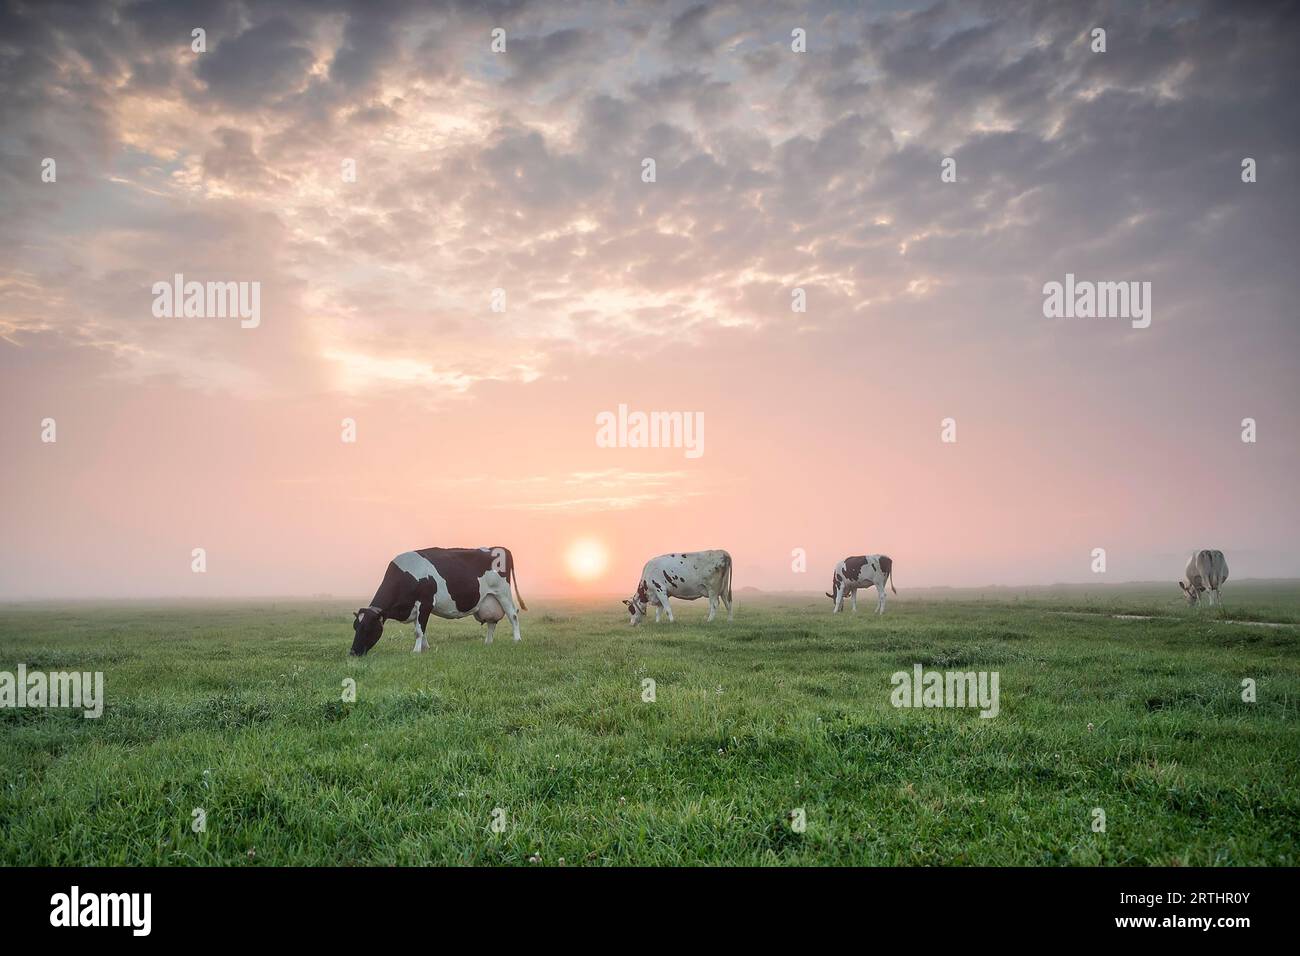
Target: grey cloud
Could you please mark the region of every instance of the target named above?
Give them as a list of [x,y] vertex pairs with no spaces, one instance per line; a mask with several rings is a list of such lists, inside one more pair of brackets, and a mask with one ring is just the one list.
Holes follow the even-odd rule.
[[298,90],[307,82],[307,72],[314,58],[302,32],[294,23],[284,17],[275,17],[230,38],[221,40],[198,60],[197,73],[213,96],[228,106],[246,109],[261,105]]
[[708,3],[701,3],[685,10],[673,18],[669,25],[668,36],[668,45],[678,53],[694,56],[706,56],[712,53],[716,46],[716,41],[707,33],[707,23],[714,9]]
[[661,109],[679,104],[689,105],[698,117],[705,120],[716,120],[732,110],[737,104],[737,97],[729,82],[711,79],[708,74],[698,70],[685,70],[661,76],[652,81],[633,84],[630,89],[640,102],[654,108]]
[[561,74],[568,68],[579,66],[587,54],[593,52],[595,36],[578,28],[566,28],[539,36],[526,36],[510,39],[508,43],[508,61],[512,71],[510,83],[513,87],[528,88],[544,83]]
[[397,49],[393,23],[379,18],[373,10],[363,15],[355,12],[348,18],[342,45],[336,52],[329,69],[330,78],[348,88],[366,88],[375,78],[382,66],[393,59]]
[[251,135],[245,131],[227,128],[222,128],[215,131],[220,145],[204,153],[203,168],[205,175],[215,178],[248,182],[254,181],[264,174],[264,165],[253,150]]

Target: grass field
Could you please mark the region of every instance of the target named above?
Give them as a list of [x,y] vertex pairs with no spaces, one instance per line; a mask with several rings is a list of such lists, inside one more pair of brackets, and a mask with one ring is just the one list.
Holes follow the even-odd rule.
[[[1281,628],[1225,622],[1218,611],[1184,609],[1173,586],[902,593],[882,620],[865,610],[832,618],[825,598],[739,594],[736,621],[704,625],[704,603],[678,604],[678,624],[629,628],[619,605],[537,600],[523,617],[524,642],[484,645],[473,621],[434,622],[429,653],[412,656],[412,628],[393,624],[369,658],[349,659],[349,608],[339,602],[72,606],[11,605],[0,608],[0,670],[103,670],[108,704],[100,720],[54,710],[0,710],[0,864],[529,864],[819,864],[1300,864],[1300,583],[1234,582],[1225,590],[1232,618],[1289,623]],[[1000,714],[984,720],[973,710],[908,710],[891,707],[889,676],[919,663],[930,669],[999,672]],[[1257,680],[1258,702],[1241,701],[1242,678]],[[356,703],[341,700],[344,679],[356,680]],[[206,832],[191,832],[194,809],[206,811]],[[656,701],[642,701],[642,679],[656,681]],[[794,832],[787,815],[801,807],[805,832]],[[1106,832],[1093,832],[1094,807],[1105,812]],[[490,827],[495,809],[504,809],[504,833]],[[1115,619],[1111,613],[1162,615],[1152,620]]]

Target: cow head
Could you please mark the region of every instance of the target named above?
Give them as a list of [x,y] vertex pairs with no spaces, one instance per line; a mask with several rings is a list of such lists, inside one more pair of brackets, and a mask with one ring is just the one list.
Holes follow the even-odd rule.
[[648,589],[644,580],[639,583],[636,593],[629,599],[622,602],[628,609],[630,616],[630,625],[637,625],[645,617],[649,596]]
[[1183,593],[1186,603],[1190,606],[1195,606],[1198,602],[1200,589],[1195,586],[1189,586],[1180,580],[1178,584]]
[[378,641],[382,635],[384,621],[381,613],[372,607],[367,607],[357,611],[354,616],[354,639],[350,654],[354,656],[364,656]]
[[629,624],[634,625],[639,624],[646,614],[646,606],[636,594],[630,599],[626,599],[622,602],[628,609],[630,616]]

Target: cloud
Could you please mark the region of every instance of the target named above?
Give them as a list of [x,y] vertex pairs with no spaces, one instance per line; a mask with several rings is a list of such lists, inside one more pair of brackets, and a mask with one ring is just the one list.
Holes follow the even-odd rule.
[[706,496],[708,492],[691,486],[688,475],[683,471],[641,472],[620,469],[603,469],[594,471],[581,471],[555,477],[541,476],[500,480],[501,492],[492,496],[498,503],[489,506],[495,509],[526,512],[559,513],[589,513],[677,506],[688,500]]
[[[5,11],[6,26],[25,43],[0,51],[7,131],[26,152],[0,155],[7,224],[0,241],[25,256],[15,271],[42,285],[83,270],[111,284],[211,260],[309,297],[318,328],[295,347],[317,378],[350,389],[335,373],[338,353],[383,355],[374,342],[435,326],[454,337],[427,375],[385,375],[424,386],[480,379],[468,340],[492,288],[507,288],[512,316],[503,334],[527,353],[529,374],[545,375],[551,349],[576,344],[589,351],[661,348],[664,322],[695,340],[703,328],[780,327],[782,292],[796,282],[818,291],[804,329],[851,329],[865,311],[963,283],[1031,288],[1056,272],[1132,268],[1168,278],[1161,300],[1203,324],[1205,277],[1215,274],[1221,301],[1248,294],[1281,303],[1296,287],[1280,253],[1297,209],[1293,189],[1253,209],[1231,170],[1249,148],[1281,182],[1294,173],[1295,129],[1275,122],[1298,71],[1285,54],[1285,15],[1230,15],[1212,4],[1185,18],[1134,9],[1110,17],[1111,51],[1100,57],[1087,48],[1088,11],[1014,3],[967,8],[932,5],[875,11],[816,6],[796,19],[809,30],[809,53],[789,52],[790,8],[675,5],[668,20],[635,8],[578,7],[560,23],[529,7],[393,6],[332,10],[208,4],[181,11],[128,6],[117,25],[101,11],[84,21],[28,6]],[[76,197],[39,187],[27,156],[49,153],[60,158],[60,182],[81,187]],[[134,252],[136,267],[109,275],[89,251],[110,237]],[[221,198],[227,237],[203,228],[209,213],[161,214],[161,208]],[[1003,310],[987,309],[984,334],[1047,335]],[[149,346],[182,371],[191,358],[182,336],[157,335]],[[94,319],[114,348],[133,342],[118,319]],[[190,53],[188,31],[197,22],[209,29],[209,53]],[[508,54],[487,52],[489,25],[508,27]],[[938,184],[939,158],[957,159],[959,183]],[[94,202],[111,211],[98,227],[76,216]],[[242,265],[229,240],[239,234],[270,238],[245,247]],[[640,182],[641,160],[656,159],[658,182]],[[1186,271],[1186,262],[1233,263],[1233,268]],[[342,159],[357,162],[357,182],[342,180]]]
[[315,57],[304,34],[295,23],[284,17],[273,17],[230,38],[218,40],[209,52],[198,56],[197,75],[206,85],[208,92],[225,106],[246,110],[272,102],[304,86]]
[[204,174],[212,178],[252,183],[266,174],[266,167],[254,151],[251,136],[247,131],[223,127],[214,131],[219,145],[203,154],[202,165]]
[[508,85],[514,88],[528,88],[537,86],[574,69],[585,61],[587,56],[595,51],[595,37],[586,31],[570,27],[538,36],[523,36],[508,42],[509,62],[512,72]]

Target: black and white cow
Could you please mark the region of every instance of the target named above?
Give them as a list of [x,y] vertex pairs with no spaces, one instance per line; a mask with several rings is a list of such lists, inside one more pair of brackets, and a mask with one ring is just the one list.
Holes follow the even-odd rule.
[[644,567],[640,581],[632,598],[623,601],[631,616],[630,624],[636,625],[644,618],[649,608],[654,607],[656,624],[660,619],[660,611],[666,612],[669,622],[675,621],[669,601],[670,596],[690,601],[707,595],[709,602],[708,622],[715,618],[719,599],[726,604],[729,622],[733,619],[732,602],[732,558],[724,549],[668,554],[652,558]]
[[[518,596],[513,557],[508,548],[457,549],[432,548],[398,554],[390,563],[370,605],[357,611],[354,616],[354,640],[350,654],[363,657],[380,639],[385,621],[415,622],[416,643],[412,653],[419,653],[429,648],[425,633],[430,614],[449,620],[471,615],[487,626],[485,643],[492,643],[496,623],[504,617],[510,618],[515,642],[521,639],[518,617],[510,586],[513,581]],[[523,600],[518,598],[518,609],[527,610]]]
[[1186,583],[1179,581],[1179,585],[1188,604],[1194,606],[1198,604],[1201,594],[1208,591],[1211,596],[1210,604],[1221,604],[1221,586],[1228,580],[1228,568],[1223,552],[1216,550],[1203,550],[1191,553],[1185,569]]
[[834,571],[832,592],[825,593],[834,603],[833,613],[841,612],[845,595],[850,596],[853,610],[857,610],[856,593],[858,589],[876,586],[878,593],[877,614],[883,614],[886,602],[885,583],[897,594],[892,581],[892,559],[885,555],[849,556],[838,563]]

